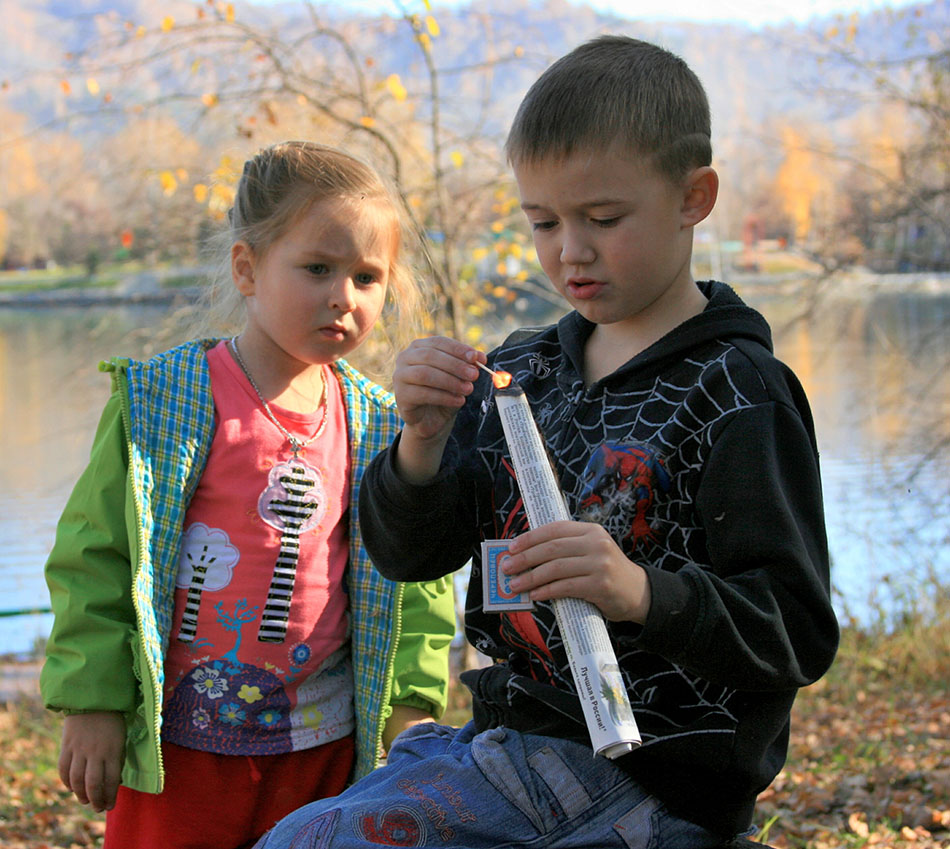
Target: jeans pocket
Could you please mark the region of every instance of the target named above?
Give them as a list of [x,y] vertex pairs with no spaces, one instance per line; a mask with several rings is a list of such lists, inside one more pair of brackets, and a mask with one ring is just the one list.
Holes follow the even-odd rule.
[[613,828],[621,838],[628,849],[649,849],[653,846],[656,821],[656,814],[660,804],[655,797],[647,796],[634,807],[613,824]]

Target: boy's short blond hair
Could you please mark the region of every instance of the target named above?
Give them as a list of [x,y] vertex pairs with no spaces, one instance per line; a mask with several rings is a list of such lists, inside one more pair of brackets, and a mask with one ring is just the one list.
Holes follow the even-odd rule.
[[652,157],[658,170],[676,182],[694,168],[712,164],[710,109],[706,93],[697,76],[680,57],[654,44],[623,36],[601,36],[577,47],[550,66],[529,89],[518,110],[506,142],[506,154],[512,166],[535,163],[544,158],[564,158],[579,150],[604,150],[617,144],[634,155]]

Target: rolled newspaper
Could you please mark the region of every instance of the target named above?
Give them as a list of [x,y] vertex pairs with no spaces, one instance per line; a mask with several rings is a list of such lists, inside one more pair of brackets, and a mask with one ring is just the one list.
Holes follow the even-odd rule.
[[[553,600],[553,607],[595,752],[613,760],[641,745],[641,738],[622,679],[616,655],[610,642],[603,616],[595,605],[577,598],[562,598]],[[530,527],[535,528],[554,521],[571,520],[557,477],[531,412],[524,390],[504,372],[492,372],[495,398]]]

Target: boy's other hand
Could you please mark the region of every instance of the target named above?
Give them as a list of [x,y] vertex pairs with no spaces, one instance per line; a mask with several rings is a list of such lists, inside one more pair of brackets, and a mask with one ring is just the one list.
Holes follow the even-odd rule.
[[114,808],[124,758],[126,734],[125,720],[120,712],[102,711],[65,716],[59,765],[59,774],[66,787],[71,790],[82,804],[89,804],[97,813]]
[[396,468],[405,480],[415,483],[422,483],[437,475],[442,454],[457,413],[473,390],[479,374],[476,362],[486,362],[486,354],[466,344],[444,337],[428,337],[416,340],[397,357],[393,378],[394,392],[399,412],[405,424],[396,455]]
[[503,569],[506,574],[514,576],[509,586],[516,592],[528,592],[534,601],[572,597],[586,600],[597,606],[608,620],[645,623],[650,605],[650,588],[644,569],[627,558],[616,543],[602,526],[589,522],[562,521],[550,523],[518,536],[511,543]]

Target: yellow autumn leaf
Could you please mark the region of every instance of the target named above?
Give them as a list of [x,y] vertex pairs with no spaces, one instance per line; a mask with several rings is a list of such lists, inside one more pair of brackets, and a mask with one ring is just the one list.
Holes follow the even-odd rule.
[[227,23],[233,23],[235,19],[235,11],[233,3],[227,3],[225,6],[225,12],[224,16]]
[[183,182],[187,181],[188,176],[187,171],[183,168],[178,168],[175,172],[176,177],[179,181]]
[[64,79],[60,81],[60,87],[64,95],[69,96],[72,91],[69,81]]
[[407,97],[407,92],[400,79],[399,74],[390,74],[386,81],[386,86],[396,101],[404,101]]
[[488,250],[484,247],[480,247],[472,250],[472,257],[475,261],[479,261],[485,258],[488,254]]
[[171,30],[174,26],[175,22],[173,16],[165,16],[161,23],[161,28],[162,32],[167,32]]
[[193,195],[196,202],[202,204],[206,202],[208,195],[208,186],[202,183],[198,183],[193,186]]
[[419,33],[417,37],[420,44],[424,49],[428,50],[431,46],[431,39],[427,33]]
[[517,46],[514,51],[515,57],[519,58],[524,55],[525,51],[523,46]]
[[174,194],[177,189],[178,183],[174,175],[171,171],[163,171],[159,176],[160,181],[164,194],[167,196]]
[[457,168],[461,168],[464,160],[462,153],[458,151],[453,151],[450,155],[450,159],[453,165]]
[[470,325],[466,330],[465,337],[466,335],[466,341],[470,344],[476,344],[482,339],[483,332],[481,327],[474,325]]
[[217,105],[219,99],[217,95],[213,93],[206,93],[202,95],[201,100],[206,107],[211,108]]
[[359,122],[363,127],[370,128],[374,127],[376,122],[374,118],[370,116],[360,116]]
[[537,252],[532,248],[530,247],[525,250],[524,255],[525,260],[532,263],[537,262]]
[[522,246],[516,243],[512,243],[509,247],[509,251],[510,255],[516,258],[521,258],[523,253]]
[[434,17],[428,14],[425,19],[426,27],[429,34],[433,37],[438,37],[440,34],[440,29],[438,24]]
[[496,233],[501,233],[504,229],[504,223],[500,221],[496,221],[492,223],[491,228],[492,232]]
[[496,272],[500,275],[505,275],[507,271],[507,266],[505,262],[499,262],[496,266]]
[[136,30],[135,35],[136,38],[140,38],[144,37],[146,33],[146,29],[144,25],[139,25]]
[[202,64],[202,60],[199,58],[193,61],[190,70],[192,74],[197,73],[200,68]]
[[431,4],[430,0],[424,0],[424,3],[426,10],[431,11]]
[[100,92],[100,86],[98,82],[95,78],[88,78],[86,82],[86,86],[89,93],[94,96]]
[[525,270],[520,270],[514,277],[519,281],[524,281],[528,279],[528,272]]

